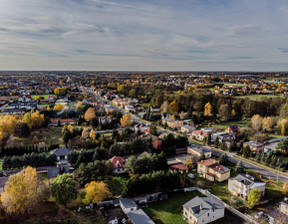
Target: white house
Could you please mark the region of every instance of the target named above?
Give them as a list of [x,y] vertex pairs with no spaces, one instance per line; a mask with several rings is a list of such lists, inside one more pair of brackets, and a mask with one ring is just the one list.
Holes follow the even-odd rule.
[[188,125],[183,125],[181,128],[181,132],[186,133],[190,133],[195,130],[196,130],[196,128],[192,126]]
[[57,156],[57,160],[61,163],[67,163],[68,155],[71,152],[75,150],[71,148],[62,147],[60,148],[55,149],[51,151],[50,150],[50,154],[55,154]]
[[123,198],[121,198],[119,202],[120,204],[121,209],[122,209],[125,214],[129,213],[129,212],[137,210],[137,205],[135,201],[131,199]]
[[191,224],[199,223],[204,224],[212,222],[221,218],[224,217],[224,212],[225,208],[223,204],[211,197],[200,197],[196,196],[196,197],[189,201],[183,205],[183,212],[184,220]]

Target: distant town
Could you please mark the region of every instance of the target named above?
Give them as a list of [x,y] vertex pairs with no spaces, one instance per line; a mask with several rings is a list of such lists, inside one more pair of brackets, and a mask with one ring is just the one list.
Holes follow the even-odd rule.
[[71,223],[150,224],[155,223],[182,224],[274,223],[288,223],[288,73],[282,72],[269,73],[227,72],[52,72],[0,72],[0,190],[1,194],[0,215],[0,223]]

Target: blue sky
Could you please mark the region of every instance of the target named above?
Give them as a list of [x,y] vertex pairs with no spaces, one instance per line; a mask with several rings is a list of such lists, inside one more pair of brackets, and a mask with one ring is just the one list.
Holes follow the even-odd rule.
[[215,70],[246,71],[288,71],[288,1],[276,0],[149,0],[145,1],[139,0],[45,0],[0,0],[0,70],[136,70],[147,71],[151,70],[178,71],[211,71]]

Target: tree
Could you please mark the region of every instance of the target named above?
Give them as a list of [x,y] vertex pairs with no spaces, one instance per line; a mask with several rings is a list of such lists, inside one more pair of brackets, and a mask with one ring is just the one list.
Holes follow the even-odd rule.
[[220,113],[218,114],[220,119],[224,121],[228,121],[231,117],[231,109],[229,105],[227,104],[221,104],[221,107],[220,105],[218,112]]
[[254,129],[256,131],[260,131],[262,127],[262,122],[263,118],[258,114],[254,115],[251,119],[251,123],[252,129]]
[[205,154],[203,153],[201,153],[199,160],[202,161],[200,160],[205,160]]
[[19,122],[18,124],[17,122],[16,129],[16,133],[20,138],[25,137],[29,137],[30,133],[31,133],[30,128],[27,124],[23,122]]
[[217,136],[214,141],[214,146],[217,147],[219,146],[219,140],[218,136]]
[[240,160],[236,165],[235,171],[237,172],[235,173],[243,173],[244,171],[244,167],[242,161]]
[[131,124],[131,115],[129,114],[125,114],[120,120],[121,125],[125,127],[132,125]]
[[111,192],[109,190],[108,186],[104,182],[100,182],[92,181],[91,182],[86,184],[85,187],[86,194],[85,201],[87,204],[100,202],[107,198],[108,198],[111,196]]
[[65,130],[62,136],[62,138],[65,144],[69,143],[68,142],[71,138],[72,137],[70,132],[67,130]]
[[37,136],[34,136],[32,142],[33,140],[33,144],[35,144],[39,143],[39,140]]
[[287,152],[288,148],[288,139],[283,139],[285,140],[282,140],[278,143],[277,148],[278,149],[282,150],[283,152]]
[[281,120],[279,124],[281,135],[285,136],[288,135],[288,120],[286,119],[282,119],[284,120]]
[[229,159],[226,153],[225,153],[221,155],[219,159],[219,163],[222,165],[224,165],[224,166],[228,164],[229,160]]
[[280,117],[285,118],[287,118],[288,116],[288,103],[284,104],[281,108],[280,115]]
[[59,111],[64,109],[64,105],[60,104],[58,104],[54,106],[54,110],[55,110]]
[[90,122],[93,118],[97,118],[96,116],[96,112],[95,108],[91,108],[91,107],[87,109],[84,115],[84,118],[86,122]]
[[28,166],[20,172],[10,176],[5,186],[4,191],[1,195],[2,206],[3,206],[7,213],[12,214],[12,213],[19,214],[23,214],[30,211],[31,209],[36,207],[39,202],[44,199],[43,196],[43,191],[45,187],[44,183],[37,177],[36,170]]
[[74,182],[72,174],[64,174],[57,176],[57,177],[53,182],[51,188],[51,196],[55,198],[57,203],[61,205],[65,205],[66,206],[71,200],[75,200],[77,198],[78,192],[77,190],[75,180]]
[[76,105],[77,110],[78,109],[82,107],[82,102],[80,101],[78,101]]
[[264,117],[262,121],[262,126],[263,130],[268,131],[268,132],[272,131],[273,122],[271,118],[272,117]]
[[179,109],[178,104],[175,100],[171,102],[170,105],[170,112],[173,113],[177,113]]
[[261,191],[257,188],[255,188],[251,190],[248,196],[249,209],[253,209],[255,205],[257,205],[259,202],[261,198]]
[[92,128],[89,134],[89,137],[93,139],[94,141],[96,136],[96,135],[94,130]]
[[288,194],[288,182],[285,182],[283,185],[283,187],[282,192],[284,196],[287,196]]
[[157,135],[157,126],[153,124],[152,124],[149,129],[149,133],[152,135],[158,136]]
[[160,108],[162,114],[163,113],[168,113],[169,109],[169,102],[168,101],[164,101]]
[[204,109],[204,116],[211,116],[212,114],[212,107],[210,103],[211,102],[209,102],[205,104]]

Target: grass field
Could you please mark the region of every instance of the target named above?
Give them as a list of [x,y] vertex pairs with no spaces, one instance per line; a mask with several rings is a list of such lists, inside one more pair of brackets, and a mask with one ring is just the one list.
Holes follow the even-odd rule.
[[218,124],[213,124],[210,126],[214,127],[224,129],[231,125],[236,125],[240,127],[246,127],[250,126],[251,122],[251,120],[249,119],[245,120],[239,121],[234,121]]
[[167,200],[151,204],[150,203],[148,208],[144,208],[144,210],[149,217],[157,224],[186,224],[188,223],[183,220],[182,211],[182,205],[186,203],[188,201],[197,196],[204,196],[198,192],[194,191],[195,192],[191,192],[173,195]]
[[32,131],[29,137],[28,138],[24,138],[14,137],[14,145],[17,146],[23,146],[32,145],[33,143],[33,137],[36,135],[40,142],[45,142],[47,146],[51,145],[52,144],[63,144],[62,137],[61,139],[62,134],[61,133],[62,127],[50,127],[48,128],[44,128],[46,129]]
[[45,94],[43,95],[32,95],[32,98],[35,100],[37,100],[37,97],[40,96],[44,98],[45,100],[48,99],[48,96],[56,96],[53,94]]
[[224,83],[225,86],[232,87],[234,86],[239,87],[244,87],[248,85],[237,83]]
[[268,98],[283,97],[279,95],[264,95],[252,94],[252,95],[236,96],[236,98],[245,98],[245,97],[249,98],[253,100],[259,100],[263,98]]

